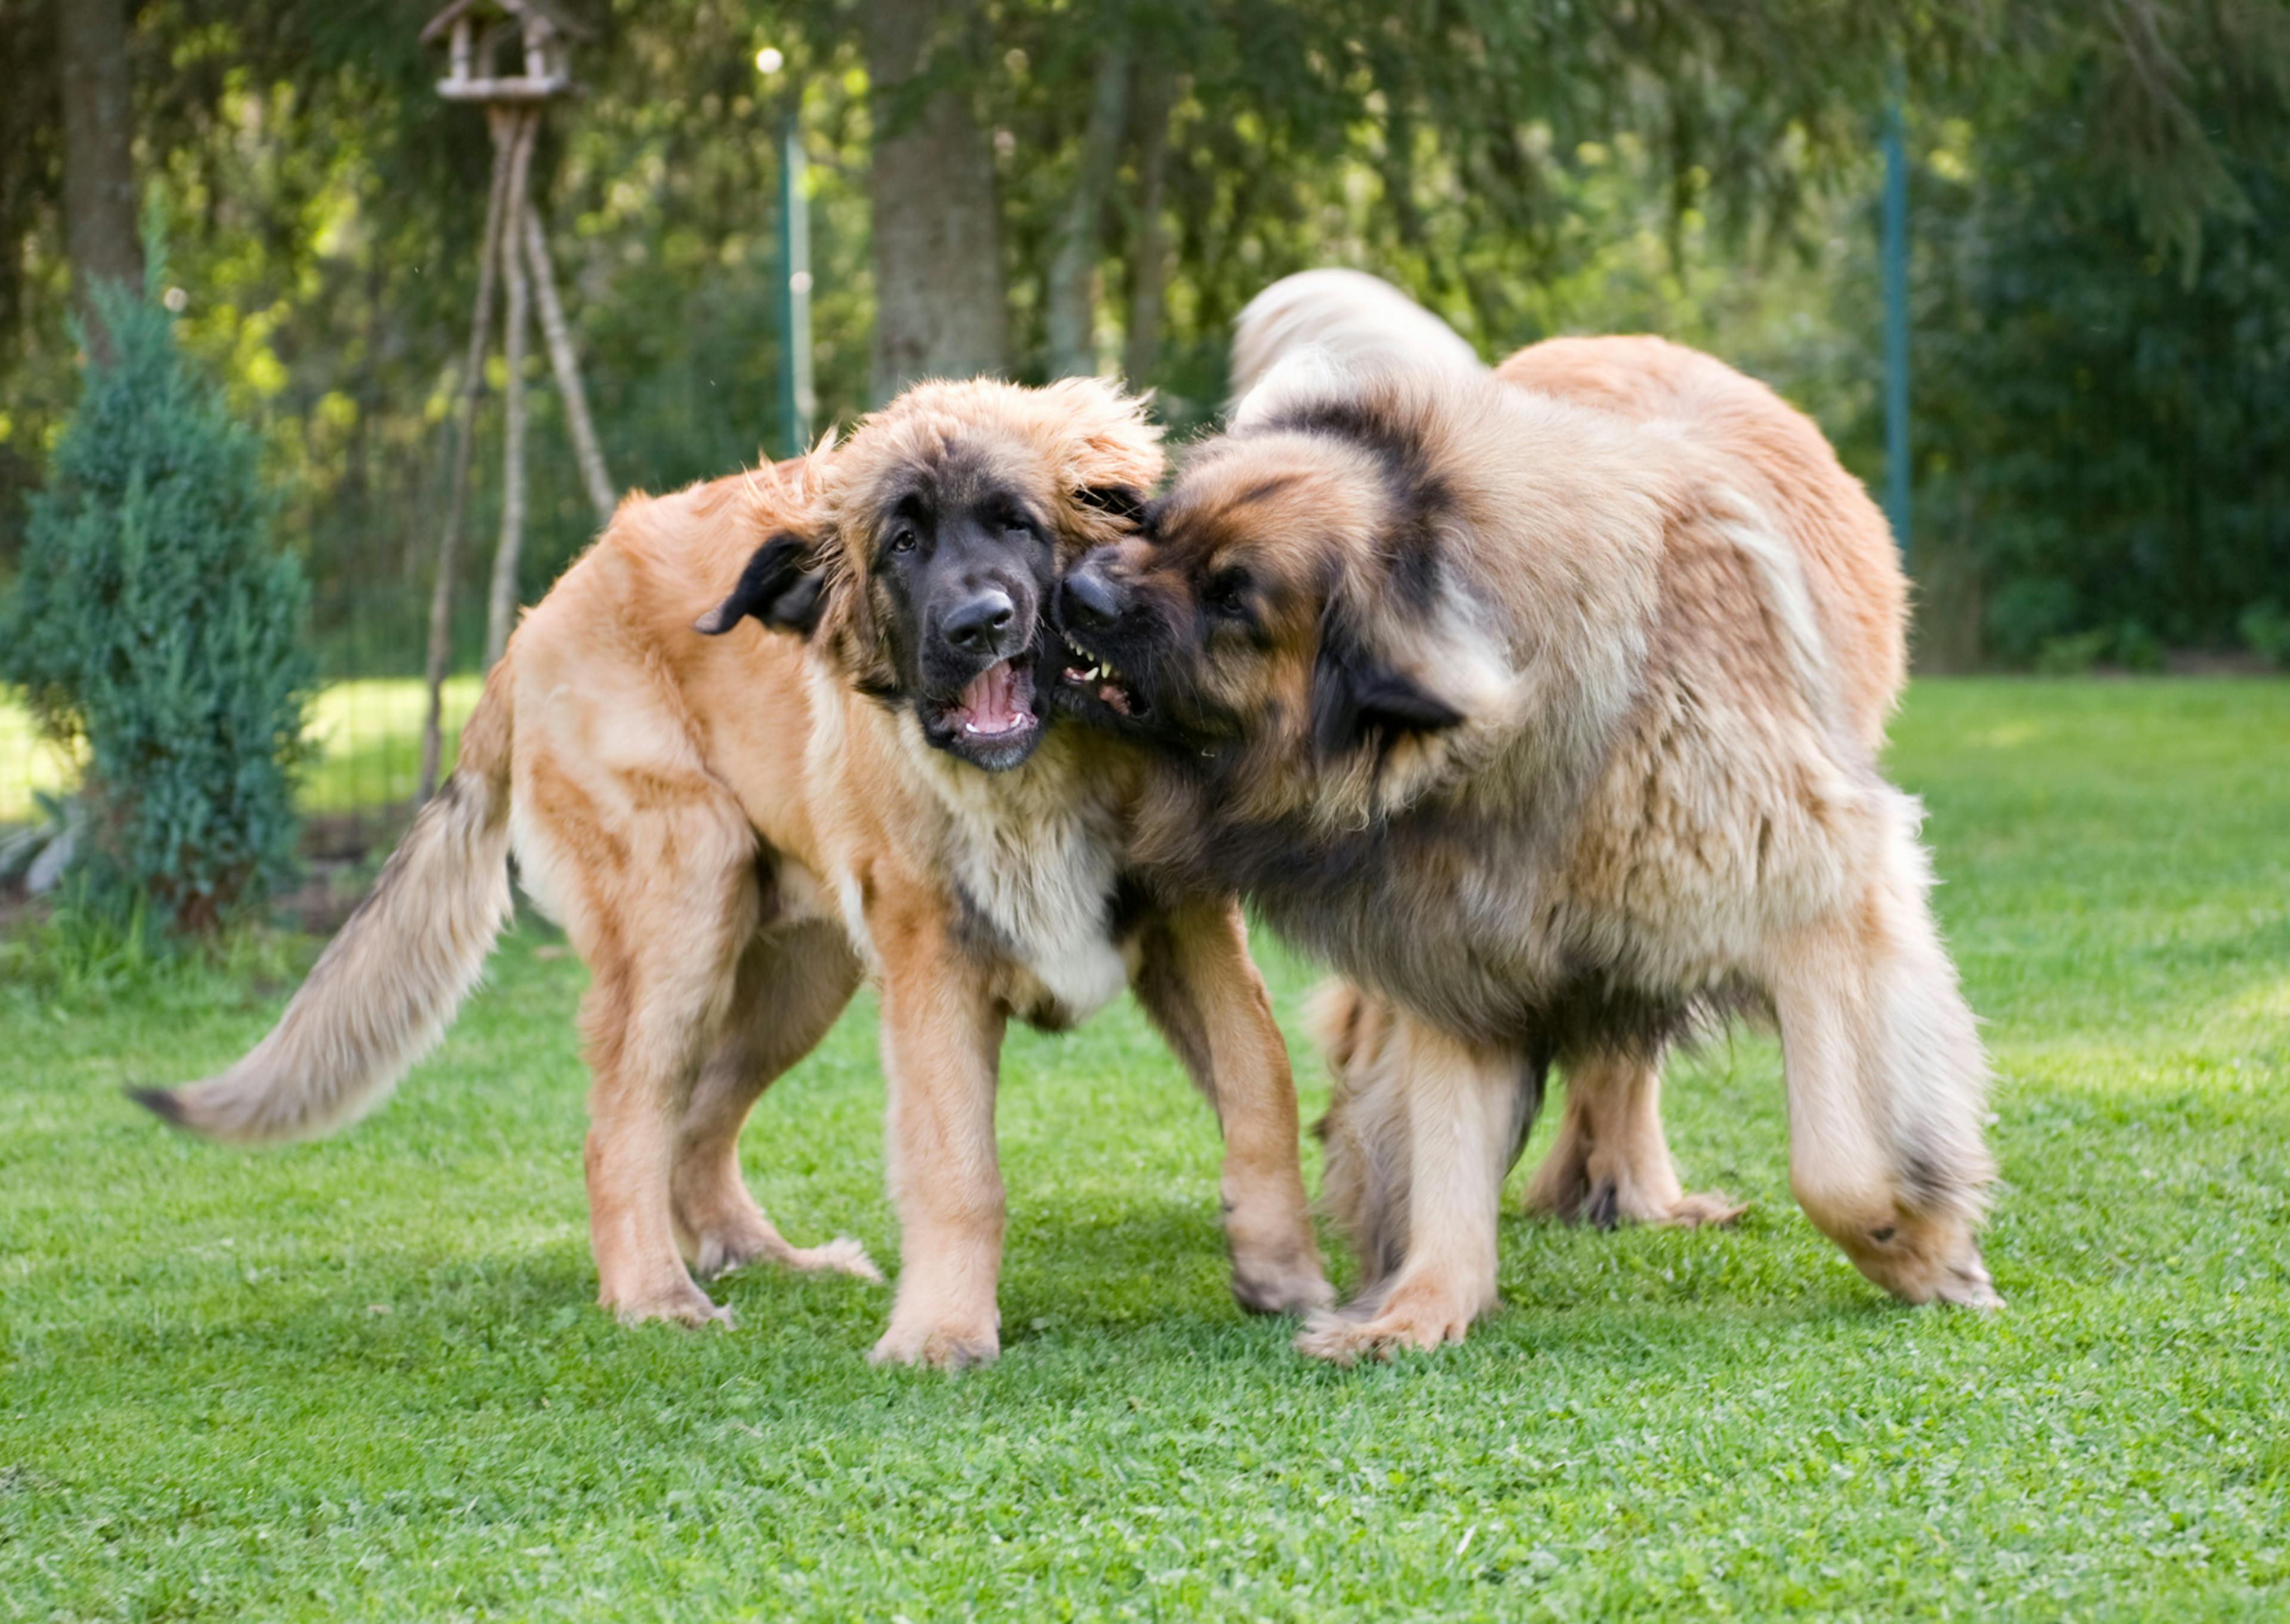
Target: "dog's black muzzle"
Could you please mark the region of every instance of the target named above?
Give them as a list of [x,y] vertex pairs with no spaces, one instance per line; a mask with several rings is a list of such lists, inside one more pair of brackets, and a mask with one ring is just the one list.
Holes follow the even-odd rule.
[[1117,549],[1102,547],[1084,556],[1061,580],[1056,601],[1060,674],[1053,690],[1060,707],[1094,724],[1129,733],[1145,731],[1153,708],[1134,672],[1143,669],[1143,648],[1130,652],[1140,630],[1133,589],[1118,574]]
[[1045,717],[1036,675],[1042,620],[1040,594],[1027,581],[997,580],[963,583],[926,615],[918,665],[922,699],[918,709],[927,743],[989,771],[1005,771],[1027,759],[1041,738]]

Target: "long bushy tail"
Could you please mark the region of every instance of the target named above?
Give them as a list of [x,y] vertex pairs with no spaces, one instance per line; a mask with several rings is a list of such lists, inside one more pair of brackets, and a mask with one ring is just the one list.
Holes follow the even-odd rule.
[[405,1070],[435,1042],[475,981],[513,906],[508,871],[512,713],[507,660],[497,665],[463,732],[456,771],[415,820],[368,896],[326,948],[274,1029],[229,1070],[180,1088],[137,1091],[132,1097],[162,1116],[190,1131],[229,1142],[252,1143],[317,1136],[351,1123],[383,1101]]
[[1295,377],[1317,382],[1332,374],[1429,371],[1478,374],[1486,370],[1469,344],[1442,320],[1394,285],[1372,276],[1347,269],[1318,268],[1286,276],[1256,295],[1236,320],[1229,369],[1232,390],[1228,410],[1237,422],[1246,417],[1242,402],[1283,365],[1296,369]]

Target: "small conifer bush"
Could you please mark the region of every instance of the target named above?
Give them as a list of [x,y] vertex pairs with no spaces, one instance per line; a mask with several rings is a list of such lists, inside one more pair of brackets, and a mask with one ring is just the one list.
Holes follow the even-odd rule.
[[298,562],[271,543],[272,505],[259,473],[257,443],[177,347],[170,316],[156,297],[165,270],[155,240],[145,296],[120,284],[98,288],[93,303],[110,353],[100,360],[91,343],[82,397],[58,443],[46,485],[32,500],[17,592],[0,612],[0,678],[21,684],[49,737],[84,748],[86,836],[74,861],[85,899],[127,918],[140,909],[179,934],[208,934],[258,904],[292,869],[295,826],[290,795],[306,749],[301,733],[313,668],[298,638],[308,593]]

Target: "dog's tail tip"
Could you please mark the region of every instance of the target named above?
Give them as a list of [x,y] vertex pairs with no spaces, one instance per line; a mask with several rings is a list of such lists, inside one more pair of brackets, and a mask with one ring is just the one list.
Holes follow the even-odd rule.
[[178,1091],[161,1087],[130,1087],[124,1092],[128,1099],[176,1128],[188,1130],[191,1125]]
[[129,1087],[124,1095],[172,1128],[200,1139],[242,1147],[258,1147],[322,1137],[357,1121],[382,1100],[395,1079],[396,1069],[380,1069],[363,1077],[334,1080],[335,1086],[280,1087],[278,1072],[249,1069],[243,1066],[210,1078],[166,1087]]

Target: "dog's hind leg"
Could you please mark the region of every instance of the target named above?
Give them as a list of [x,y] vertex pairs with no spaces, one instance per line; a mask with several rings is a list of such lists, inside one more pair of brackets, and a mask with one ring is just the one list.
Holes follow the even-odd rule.
[[741,1174],[737,1139],[754,1103],[778,1076],[813,1050],[847,1004],[861,973],[839,925],[813,921],[767,931],[749,943],[741,958],[724,1037],[702,1063],[678,1124],[671,1182],[672,1214],[680,1246],[701,1278],[710,1278],[757,1259],[801,1270],[837,1269],[877,1281],[881,1276],[857,1241],[842,1237],[812,1248],[797,1248],[783,1238],[757,1204]]
[[1747,1209],[1718,1192],[1685,1193],[1668,1148],[1661,1115],[1660,1060],[1614,1052],[1588,1053],[1566,1064],[1563,1116],[1556,1139],[1525,1188],[1523,1210],[1605,1228],[1627,1222],[1684,1228],[1733,1222]]
[[1928,910],[1929,874],[1905,802],[1887,820],[1878,870],[1856,904],[1792,933],[1770,954],[1764,972],[1781,1023],[1789,1103],[1791,1185],[1803,1209],[1869,1278],[1911,1303],[1938,1300],[1980,1308],[2000,1307],[1974,1236],[1993,1167],[1983,1137],[1988,1068],[1974,1023]]
[[760,910],[753,834],[734,805],[699,792],[672,796],[658,792],[642,816],[605,818],[601,798],[562,776],[540,779],[548,826],[533,820],[518,842],[530,872],[538,868],[592,978],[580,1019],[592,1082],[585,1161],[600,1303],[626,1321],[661,1318],[695,1324],[730,1319],[693,1282],[679,1252],[670,1199],[677,1132],[704,1058],[716,1048],[730,1015],[740,956],[757,932]]

